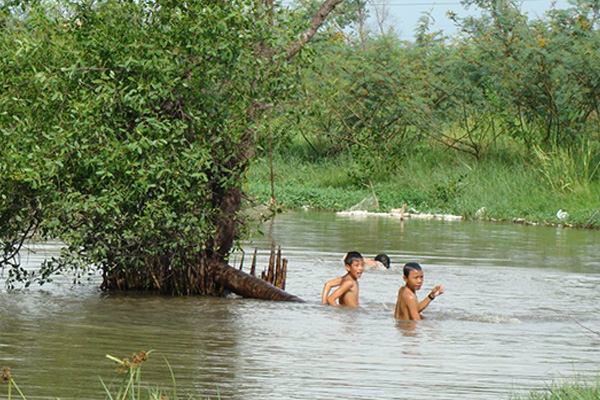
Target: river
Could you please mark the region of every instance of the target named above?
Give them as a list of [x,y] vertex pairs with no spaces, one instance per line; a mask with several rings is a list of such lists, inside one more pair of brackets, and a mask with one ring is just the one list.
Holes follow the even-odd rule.
[[[45,286],[7,292],[0,281],[0,367],[9,366],[16,381],[28,399],[104,399],[102,384],[118,384],[119,377],[106,354],[122,358],[143,350],[153,350],[143,368],[143,378],[153,385],[172,386],[167,361],[173,370],[180,398],[211,399],[371,399],[509,399],[512,394],[546,387],[555,380],[599,379],[600,366],[600,232],[498,223],[410,220],[402,221],[387,217],[342,216],[331,213],[293,212],[276,216],[274,223],[263,226],[264,235],[244,243],[247,263],[254,248],[259,250],[259,265],[266,265],[271,239],[275,240],[289,262],[287,290],[307,301],[301,304],[269,302],[237,298],[171,297],[135,295],[106,295],[98,290],[98,277],[83,285],[73,286],[67,276]],[[381,251],[391,256],[392,268],[387,271],[367,270],[360,280],[360,309],[338,309],[319,304],[323,282],[345,272],[341,257],[352,249],[372,258]],[[393,309],[398,288],[402,285],[401,265],[412,260],[424,267],[425,283],[420,298],[435,284],[443,284],[447,291],[424,312],[426,319],[412,327],[394,320]],[[32,245],[22,258],[29,268],[59,250],[57,244]],[[0,384],[0,400],[6,396],[6,384]]]

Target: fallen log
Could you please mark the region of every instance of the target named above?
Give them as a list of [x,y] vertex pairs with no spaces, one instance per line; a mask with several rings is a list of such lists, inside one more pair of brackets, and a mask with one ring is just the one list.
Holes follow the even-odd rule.
[[211,268],[217,281],[226,289],[243,297],[260,299],[264,300],[279,301],[304,302],[304,300],[277,287],[257,277],[223,263],[214,263]]

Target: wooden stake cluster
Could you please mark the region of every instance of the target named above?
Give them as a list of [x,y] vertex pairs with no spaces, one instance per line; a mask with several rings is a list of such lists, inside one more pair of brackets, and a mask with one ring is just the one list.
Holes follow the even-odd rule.
[[[283,290],[285,290],[288,260],[281,257],[281,250],[280,246],[275,252],[275,243],[272,241],[268,267],[261,272],[261,279]],[[256,276],[256,268],[257,250],[255,247],[250,270],[250,275]],[[243,267],[244,256],[242,253],[242,257],[239,268],[241,271]]]

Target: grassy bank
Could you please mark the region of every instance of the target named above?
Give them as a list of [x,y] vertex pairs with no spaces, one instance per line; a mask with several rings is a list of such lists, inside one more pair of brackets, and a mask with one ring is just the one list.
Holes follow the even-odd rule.
[[[516,219],[549,224],[565,223],[572,226],[597,228],[600,224],[600,215],[591,218],[600,206],[600,185],[597,181],[581,182],[574,177],[568,186],[558,190],[548,178],[562,180],[564,177],[554,177],[548,166],[530,164],[517,157],[496,156],[477,161],[469,157],[430,149],[423,153],[410,156],[392,171],[367,174],[350,157],[309,159],[305,157],[286,154],[274,156],[275,197],[280,207],[293,209],[304,207],[334,211],[347,210],[365,199],[372,199],[373,190],[379,202],[380,211],[386,212],[400,207],[405,203],[407,207],[421,213],[439,213],[460,215],[469,218],[479,218],[511,221]],[[267,203],[270,196],[270,173],[268,157],[256,161],[248,171],[248,193],[259,203]],[[559,209],[568,211],[568,216],[561,221],[556,215]],[[369,211],[375,211],[374,202],[370,201]]]

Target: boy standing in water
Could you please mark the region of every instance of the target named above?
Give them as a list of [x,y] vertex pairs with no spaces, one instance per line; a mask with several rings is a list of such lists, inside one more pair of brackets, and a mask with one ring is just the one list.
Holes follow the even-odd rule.
[[[361,254],[357,252],[349,252],[345,257],[344,262],[347,272],[344,276],[332,279],[325,283],[322,294],[322,302],[330,305],[337,306],[336,300],[339,301],[339,305],[355,307],[359,306],[358,298],[359,290],[358,280],[364,271],[364,260]],[[329,294],[330,290],[338,285],[338,287],[333,293]]]
[[441,285],[436,285],[424,300],[419,303],[415,293],[421,288],[424,278],[422,267],[417,263],[408,263],[404,265],[403,272],[405,285],[399,289],[395,310],[395,319],[412,320],[417,321],[423,318],[420,313],[438,296],[444,293],[444,287]]

